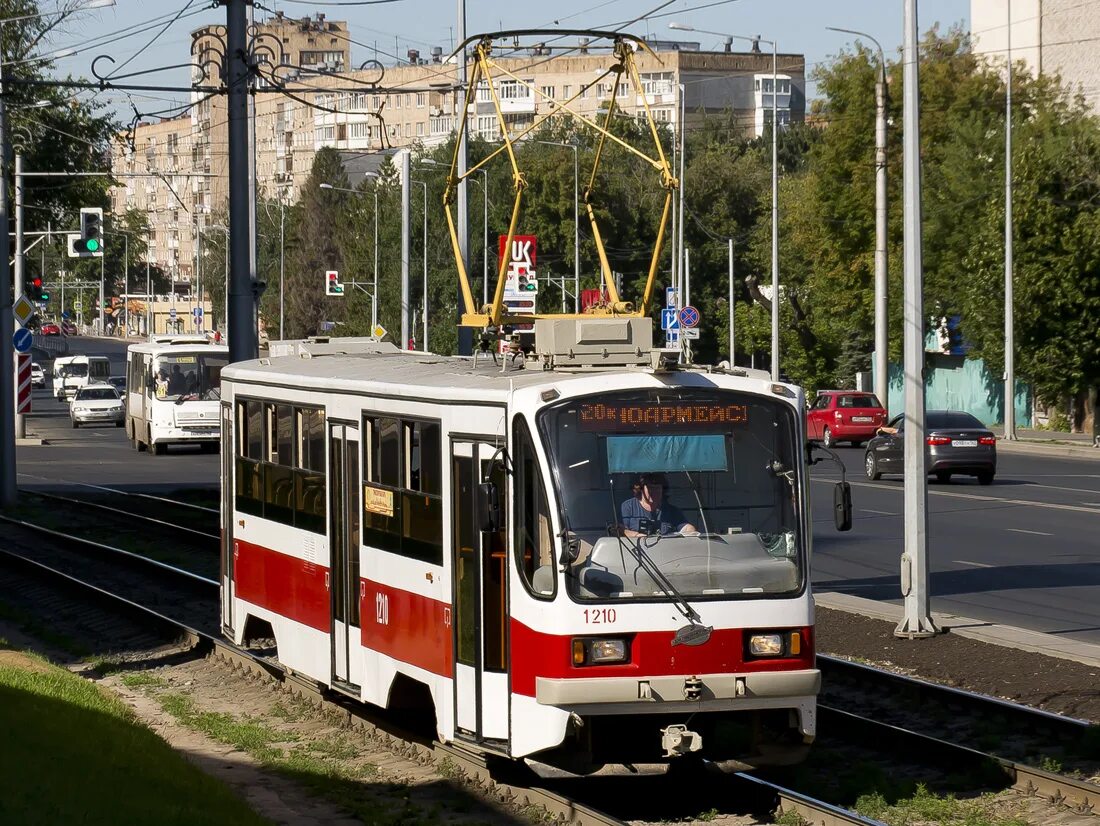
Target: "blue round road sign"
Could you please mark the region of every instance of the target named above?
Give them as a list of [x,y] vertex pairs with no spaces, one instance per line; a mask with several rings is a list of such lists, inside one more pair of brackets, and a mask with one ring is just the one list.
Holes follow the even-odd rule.
[[13,344],[16,351],[22,353],[26,353],[31,349],[33,338],[31,331],[25,328],[19,328],[13,335]]
[[700,321],[700,312],[693,306],[689,305],[680,309],[679,314],[679,318],[681,326],[689,328],[696,327]]

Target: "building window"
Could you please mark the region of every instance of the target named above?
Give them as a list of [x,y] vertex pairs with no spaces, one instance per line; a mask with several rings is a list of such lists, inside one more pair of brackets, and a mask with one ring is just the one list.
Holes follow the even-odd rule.
[[540,92],[544,99],[549,99],[553,100],[555,97],[555,87],[550,85],[545,85],[540,87]]
[[423,137],[424,133],[424,122],[416,122],[416,133],[417,137]]
[[416,94],[416,98],[415,102],[416,108],[424,108],[426,104],[427,94],[422,92]]
[[563,97],[568,100],[572,95],[572,89],[571,85],[565,84],[567,85],[563,85]]
[[505,80],[500,83],[499,94],[501,99],[524,100],[531,98],[531,90],[528,86],[513,80]]

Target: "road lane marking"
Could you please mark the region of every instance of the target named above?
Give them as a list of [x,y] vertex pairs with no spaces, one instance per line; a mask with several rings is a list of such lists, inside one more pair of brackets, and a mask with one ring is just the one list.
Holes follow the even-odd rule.
[[860,508],[863,512],[876,514],[883,515],[889,515],[891,516],[900,515],[896,512],[878,510],[867,508]]
[[[1100,515],[1100,508],[1027,500],[1003,498],[938,490],[930,488],[926,491],[930,495],[957,498],[985,502],[993,504],[1030,506],[1050,509],[1072,511]],[[883,485],[869,482],[853,481],[848,483],[854,487],[863,487],[899,493],[904,493],[904,486]],[[835,484],[837,480],[833,479],[811,477],[811,481],[831,484]]]
[[997,566],[988,564],[968,561],[962,560],[954,560],[953,563],[956,564],[970,566],[980,568],[992,568]]
[[1053,536],[1055,535],[1047,532],[1036,531],[1023,529],[1019,529],[1007,528],[1006,530],[1019,533],[1032,535],[1045,536]]
[[1083,489],[1061,486],[1027,482],[1017,483],[1022,486],[1037,487],[1045,489],[1057,490],[1073,492],[1078,492],[1097,493],[1096,489]]

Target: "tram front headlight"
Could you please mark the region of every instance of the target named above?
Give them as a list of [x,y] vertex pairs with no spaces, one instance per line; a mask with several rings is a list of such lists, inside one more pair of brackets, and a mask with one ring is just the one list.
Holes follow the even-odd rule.
[[749,652],[752,657],[773,657],[780,656],[784,653],[783,635],[779,633],[757,633],[751,635],[749,639]]
[[625,639],[595,639],[575,638],[572,642],[572,657],[574,666],[626,663],[629,658],[629,647]]

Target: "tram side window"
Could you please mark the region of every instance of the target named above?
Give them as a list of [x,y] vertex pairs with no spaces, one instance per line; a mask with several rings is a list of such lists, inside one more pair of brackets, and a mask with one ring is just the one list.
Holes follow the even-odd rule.
[[248,400],[237,402],[236,506],[238,511],[317,533],[324,533],[326,524],[326,489],[323,441],[325,412],[321,409]]
[[365,447],[366,452],[362,531],[364,544],[434,564],[442,564],[441,432],[439,423],[401,420],[388,417],[364,417],[364,432],[369,434]]
[[555,596],[557,583],[554,562],[554,550],[549,507],[532,439],[525,423],[517,418],[514,430],[516,519],[515,523],[515,542],[516,566],[528,591],[538,598],[551,599]]
[[263,405],[258,401],[237,401],[236,410],[237,439],[235,443],[237,452],[235,464],[236,490],[236,509],[240,512],[259,516],[263,515],[264,498],[263,489],[262,447],[263,443]]

